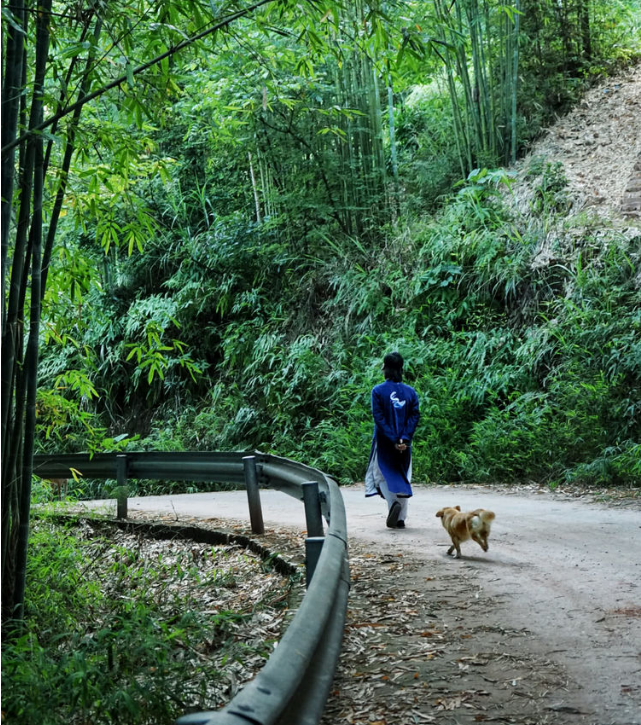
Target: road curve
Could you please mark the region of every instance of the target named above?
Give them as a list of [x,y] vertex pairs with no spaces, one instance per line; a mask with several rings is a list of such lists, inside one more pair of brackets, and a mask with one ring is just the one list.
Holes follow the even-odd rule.
[[[492,614],[508,627],[531,631],[530,645],[559,662],[579,686],[581,707],[589,708],[592,718],[576,722],[593,722],[597,725],[641,725],[641,512],[636,504],[629,507],[613,507],[546,492],[495,489],[477,486],[415,486],[405,530],[390,530],[385,527],[385,504],[381,498],[365,499],[362,485],[341,488],[346,507],[349,538],[411,554],[427,563],[439,560],[477,577],[485,592],[495,603]],[[129,499],[129,510],[207,518],[248,519],[247,494],[241,491]],[[463,511],[482,507],[496,512],[487,555],[473,541],[462,544],[463,559],[456,560],[446,556],[449,539],[435,513],[440,507],[460,505]],[[265,524],[305,529],[303,504],[277,491],[262,490],[261,499]],[[91,507],[115,506],[114,502],[91,502]]]

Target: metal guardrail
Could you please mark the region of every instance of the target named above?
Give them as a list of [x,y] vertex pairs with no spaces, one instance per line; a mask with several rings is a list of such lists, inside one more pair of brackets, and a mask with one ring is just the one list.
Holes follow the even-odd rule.
[[[247,489],[252,531],[262,533],[259,487],[277,489],[304,502],[307,521],[306,557],[308,589],[295,615],[277,647],[261,671],[221,710],[189,714],[179,719],[176,725],[316,725],[320,719],[328,696],[340,652],[347,605],[349,578],[345,508],[338,484],[320,471],[286,459],[261,453],[151,453],[79,455],[37,455],[34,460],[34,474],[46,478],[70,478],[72,468],[87,478],[115,478],[121,486],[129,478],[244,483]],[[322,517],[328,522],[328,528],[324,536]]]

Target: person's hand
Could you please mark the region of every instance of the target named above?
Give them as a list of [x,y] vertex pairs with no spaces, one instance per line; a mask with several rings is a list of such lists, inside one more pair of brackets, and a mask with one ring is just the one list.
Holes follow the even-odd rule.
[[399,440],[399,442],[395,444],[396,451],[403,452],[407,449],[407,445],[403,440]]

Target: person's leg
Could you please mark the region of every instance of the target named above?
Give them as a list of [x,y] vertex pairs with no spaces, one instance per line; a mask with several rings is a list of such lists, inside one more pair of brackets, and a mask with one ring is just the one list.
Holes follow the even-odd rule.
[[379,469],[380,480],[379,480],[378,484],[383,495],[388,504],[388,510],[390,510],[394,503],[398,503],[401,506],[397,517],[398,522],[404,522],[407,516],[409,497],[401,497],[390,491],[384,477]]
[[407,516],[409,499],[408,497],[403,497],[397,496],[397,501],[401,504],[401,508],[398,519],[398,522],[404,522]]
[[398,522],[404,522],[407,516],[409,497],[400,497],[396,494],[390,491],[378,464],[377,455],[376,450],[366,472],[366,495],[370,495],[374,490],[378,490],[386,501],[388,505],[388,511],[390,511],[395,502],[401,506],[399,512],[397,519]]
[[[401,505],[401,510],[398,519],[398,523],[402,523],[404,525],[405,520],[407,516],[408,509],[409,497],[398,497],[397,501],[398,500]],[[412,462],[410,457],[409,467],[407,473],[407,479],[411,484],[412,472]]]
[[395,494],[390,491],[386,481],[376,462],[375,463],[373,472],[373,477],[379,490],[386,501],[389,509],[397,499]]
[[377,462],[377,455],[375,451],[369,463],[365,477],[365,496],[368,497],[379,495],[383,496],[380,487],[380,479],[383,477]]

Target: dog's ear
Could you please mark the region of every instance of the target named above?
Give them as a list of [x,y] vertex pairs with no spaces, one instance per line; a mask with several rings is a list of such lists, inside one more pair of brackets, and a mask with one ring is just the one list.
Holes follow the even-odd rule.
[[443,517],[444,513],[443,508],[436,513],[436,517]]
[[456,505],[458,506],[454,506],[456,507],[454,508],[460,512],[461,510],[460,506]]

